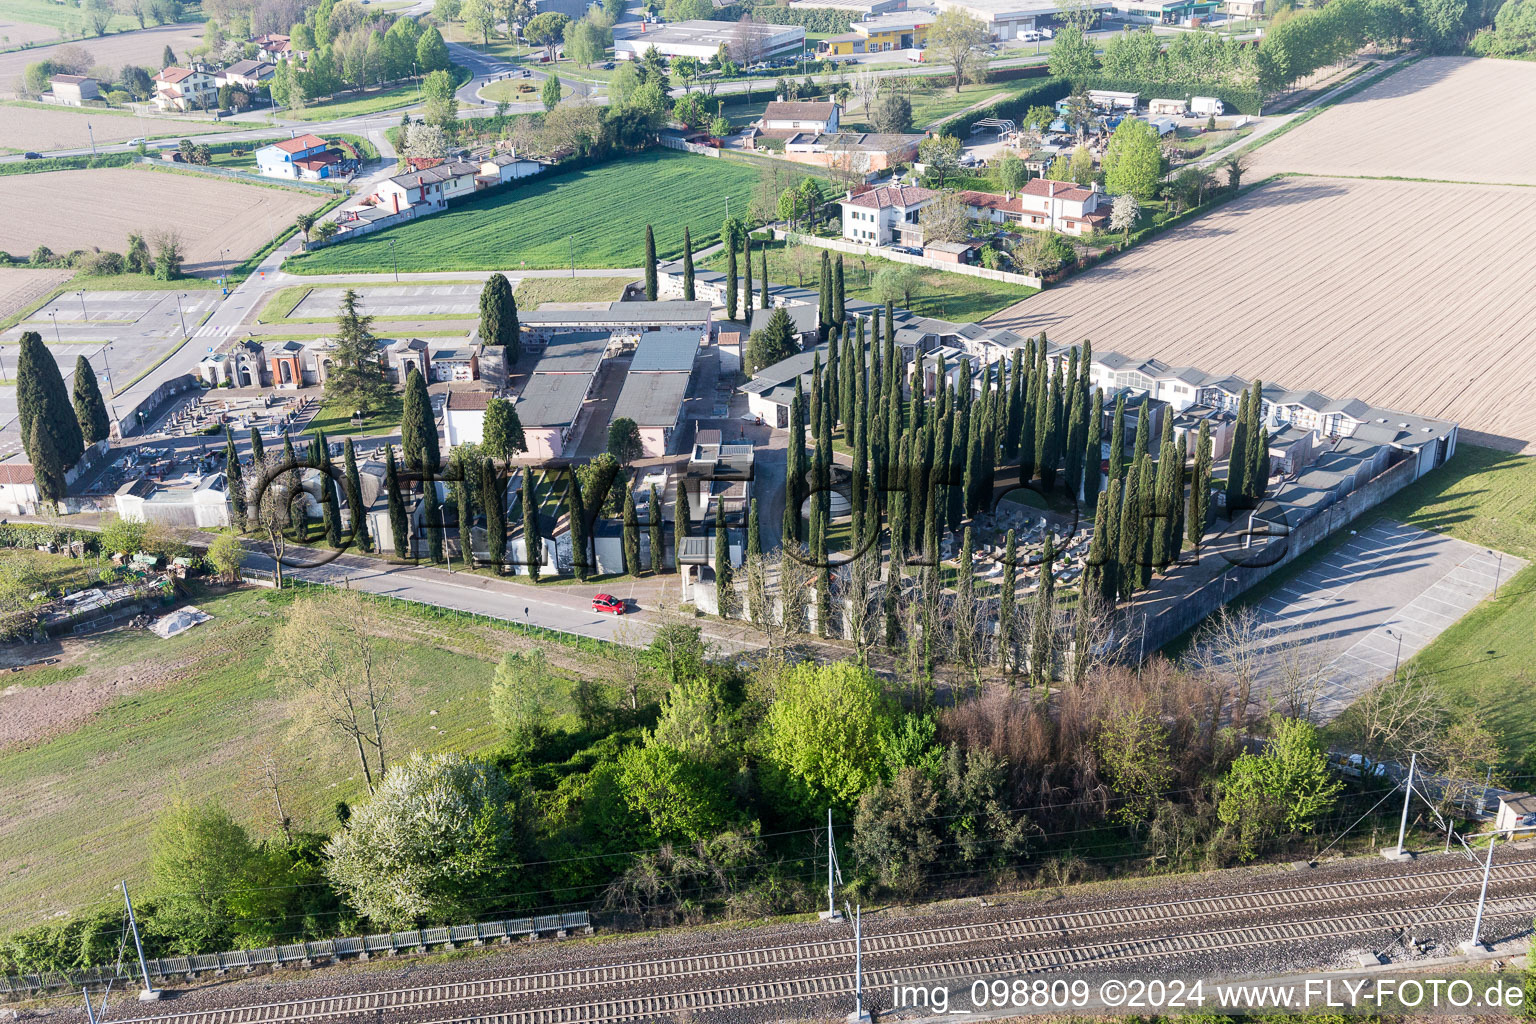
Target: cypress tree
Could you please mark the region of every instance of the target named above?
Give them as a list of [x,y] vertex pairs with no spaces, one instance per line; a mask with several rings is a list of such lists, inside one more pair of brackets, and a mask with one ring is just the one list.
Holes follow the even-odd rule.
[[250,439],[251,443],[253,468],[260,468],[265,458],[264,449],[264,445],[258,428],[252,427],[250,431]]
[[1107,528],[1109,501],[1100,502],[1095,512],[1088,553],[1083,564],[1083,572],[1080,581],[1080,591],[1085,594],[1092,592],[1101,596],[1104,585],[1104,578],[1107,568],[1105,563],[1107,555],[1105,544],[1105,532]]
[[413,365],[407,373],[401,433],[401,443],[406,468],[420,472],[426,477],[435,477],[440,465],[437,430],[425,381],[420,372]]
[[823,410],[823,402],[824,374],[822,366],[820,351],[813,353],[812,381],[810,395],[810,421],[812,444],[820,437],[821,417]]
[[467,565],[473,560],[469,544],[475,510],[471,485],[478,476],[478,467],[464,457],[464,449],[459,449],[450,455],[450,476],[457,517],[462,557]]
[[[82,430],[56,362],[45,346],[38,331],[27,331],[22,334],[17,355],[15,378],[17,417],[24,449],[39,478],[39,491],[41,495],[46,475],[46,485],[53,488],[79,460],[84,450]],[[35,451],[32,440],[39,432],[35,426],[50,439]],[[58,484],[56,497],[48,500],[61,500],[64,495],[64,484]]]
[[1008,384],[1008,393],[1005,422],[1003,429],[1004,447],[1004,455],[1010,461],[1017,459],[1019,452],[1019,435],[1022,425],[1022,382],[1025,375],[1023,365],[1023,349],[1014,349]]
[[737,319],[739,289],[737,254],[734,238],[727,236],[727,268],[726,303],[727,319],[733,321]]
[[1112,607],[1118,602],[1124,570],[1119,558],[1119,550],[1123,500],[1123,485],[1121,479],[1112,479],[1104,499],[1100,503],[1100,510],[1104,512],[1104,523],[1100,580],[1101,594],[1107,606]]
[[67,491],[64,461],[54,432],[48,429],[46,421],[41,416],[33,418],[31,433],[26,445],[34,471],[34,485],[42,501],[56,506],[65,499]]
[[[533,582],[539,582],[542,566],[542,539],[539,528],[538,506],[533,479],[532,467],[524,467],[522,474],[521,502],[522,508],[522,528],[524,543],[526,570]],[[435,488],[429,483],[429,494],[435,494]],[[434,561],[439,560],[439,556],[434,556]]]
[[1157,524],[1156,486],[1154,464],[1150,455],[1144,454],[1139,458],[1136,470],[1138,477],[1139,520],[1137,526],[1137,548],[1139,556],[1136,568],[1140,590],[1150,587],[1153,563],[1152,540]]
[[1150,395],[1143,395],[1138,411],[1136,427],[1131,458],[1133,462],[1148,454],[1150,441],[1148,423],[1148,409],[1150,402]]
[[[362,494],[354,447],[352,438],[348,437],[345,443],[344,464],[347,503],[350,510],[352,538],[364,551],[372,551],[372,546]],[[233,446],[232,441],[230,447],[232,452]]]
[[1053,567],[1055,555],[1053,534],[1048,531],[1043,545],[1040,564],[1040,581],[1035,595],[1036,601],[1032,622],[1032,631],[1029,664],[1031,685],[1043,688],[1047,687],[1051,679],[1055,650],[1054,621],[1055,609]]
[[746,233],[744,241],[744,269],[743,310],[742,319],[749,324],[752,318],[753,300],[753,275],[752,242],[750,233]]
[[84,355],[77,356],[73,385],[73,406],[81,433],[84,447],[89,447],[109,437],[109,420],[107,407],[100,390],[97,378],[91,365]]
[[834,265],[832,288],[832,307],[834,319],[834,323],[841,327],[846,321],[846,314],[844,284],[844,257],[840,252]]
[[[297,523],[290,520],[293,507],[293,499],[297,494],[302,475],[295,469],[291,469],[283,475],[289,491],[290,533],[300,542],[307,541],[308,528],[307,513],[300,511]],[[283,465],[296,468],[301,463],[295,453],[291,437],[285,432],[283,442]]]
[[638,517],[633,495],[633,488],[626,485],[623,509],[623,548],[626,572],[633,576],[640,576],[642,569],[640,554],[640,535]]
[[722,509],[717,508],[713,565],[716,577],[716,591],[720,614],[724,617],[730,617],[736,610],[733,569],[730,558],[726,518]]
[[230,430],[226,427],[225,471],[227,492],[231,506],[232,524],[238,533],[244,533],[246,529],[247,497],[243,479],[243,471]]
[[506,348],[509,361],[517,356],[519,328],[512,288],[505,275],[494,272],[488,279],[481,293],[479,305],[480,316],[479,335],[481,342],[487,346],[501,346]]
[[850,447],[853,443],[855,421],[858,417],[855,402],[856,380],[858,376],[855,360],[853,338],[845,332],[842,347],[842,353],[838,367],[838,419],[843,429],[844,443]]
[[573,468],[568,470],[566,489],[564,497],[571,533],[573,571],[579,581],[586,581],[589,577],[592,567],[589,521],[584,506],[584,498],[580,483]]
[[677,481],[673,511],[674,517],[673,546],[677,572],[682,573],[681,554],[684,540],[690,533],[691,528],[690,517],[691,513],[689,500],[683,480],[680,476]]
[[816,539],[813,555],[815,566],[815,587],[817,607],[817,634],[825,639],[830,633],[830,572],[828,566],[829,501],[824,492],[816,504],[818,525],[815,531]]
[[1234,426],[1231,446],[1228,457],[1228,472],[1226,484],[1226,503],[1229,520],[1234,520],[1238,509],[1246,506],[1246,496],[1247,492],[1246,473],[1250,463],[1248,424],[1249,416],[1249,396],[1246,389],[1240,397],[1237,419]]
[[645,231],[644,278],[646,301],[657,301],[658,292],[657,275],[657,260],[653,229],[649,223]]
[[1125,433],[1124,429],[1125,411],[1125,397],[1123,391],[1117,394],[1112,416],[1110,446],[1108,462],[1110,481],[1118,480],[1123,477],[1125,465]]
[[1101,388],[1096,388],[1087,403],[1086,422],[1086,439],[1083,454],[1083,499],[1085,507],[1092,508],[1096,504],[1102,483],[1102,415],[1103,393]]
[[521,358],[522,354],[520,318],[514,291],[509,286],[506,302],[504,332],[504,358],[509,364]]
[[1003,573],[1000,588],[998,621],[999,625],[998,640],[1000,660],[1011,675],[1014,669],[1013,646],[1014,608],[1016,599],[1018,552],[1015,530],[1009,529],[1006,535]]
[[1080,494],[1084,467],[1087,424],[1086,410],[1087,397],[1080,378],[1073,381],[1070,388],[1070,401],[1067,413],[1067,423],[1065,459],[1065,479],[1067,492],[1075,499]]
[[1040,471],[1043,485],[1047,491],[1054,487],[1057,473],[1064,446],[1065,402],[1062,363],[1058,361],[1052,374],[1050,386],[1050,403],[1047,421],[1046,457]]
[[[1045,489],[1049,488],[1054,479],[1054,467],[1047,467],[1052,439],[1052,426],[1050,382],[1046,375],[1037,369],[1037,394],[1035,406],[1034,444],[1033,463]],[[1051,470],[1050,482],[1047,481],[1047,468]]]
[[1209,502],[1212,471],[1212,444],[1208,420],[1202,420],[1197,437],[1194,469],[1191,479],[1186,527],[1188,544],[1193,548],[1198,559],[1204,532],[1209,520]]
[[427,529],[428,555],[433,564],[445,562],[443,528],[444,515],[441,501],[438,496],[435,481],[429,480],[424,481],[425,511],[425,520]]
[[1139,585],[1140,538],[1138,529],[1140,516],[1139,474],[1133,470],[1126,475],[1124,486],[1124,498],[1120,508],[1120,515],[1117,559],[1119,566],[1117,581],[1121,600],[1129,600]]
[[767,311],[771,306],[769,290],[768,259],[768,246],[766,242],[761,251],[761,275],[760,298],[760,308]]
[[1185,501],[1185,492],[1187,480],[1188,450],[1188,432],[1180,435],[1176,448],[1176,462],[1171,502],[1173,519],[1169,529],[1169,548],[1172,561],[1179,562],[1182,552],[1182,540],[1184,535]]
[[504,505],[504,489],[493,460],[484,458],[481,462],[481,478],[480,482],[481,500],[485,513],[487,558],[494,571],[500,576],[506,560],[506,515]]
[[1250,425],[1248,435],[1250,439],[1249,463],[1246,474],[1247,494],[1252,507],[1257,508],[1265,496],[1270,469],[1269,444],[1269,433],[1264,421],[1261,381],[1254,381],[1253,394],[1250,400]]
[[1173,541],[1172,530],[1177,513],[1177,504],[1182,495],[1175,495],[1177,454],[1174,444],[1165,442],[1161,446],[1156,469],[1155,488],[1155,507],[1156,517],[1153,522],[1152,547],[1152,565],[1160,569],[1165,568],[1173,558],[1169,551]]
[[650,569],[653,574],[661,574],[665,568],[665,556],[662,526],[662,510],[660,497],[656,484],[650,484],[648,507],[648,534],[650,546]]
[[786,497],[781,528],[782,537],[781,542],[786,545],[798,542],[801,538],[801,508],[805,494],[804,463],[805,425],[804,400],[801,383],[797,377],[795,394],[791,402],[789,421],[789,434],[786,461]]
[[412,557],[409,524],[402,497],[398,479],[398,474],[393,445],[389,445],[386,450],[386,485],[388,512],[391,528],[391,535],[394,551],[398,558],[405,559]]
[[822,250],[820,268],[818,321],[820,340],[825,341],[833,322],[832,283],[832,275],[830,255],[827,250]]
[[683,261],[684,283],[684,301],[695,301],[696,297],[695,286],[695,276],[691,245],[691,236],[689,228],[685,225],[684,234],[684,252]]

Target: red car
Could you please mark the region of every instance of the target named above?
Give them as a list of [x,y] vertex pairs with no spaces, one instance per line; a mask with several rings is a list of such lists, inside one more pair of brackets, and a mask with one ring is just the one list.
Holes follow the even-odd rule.
[[623,601],[609,594],[599,594],[592,597],[592,611],[611,613],[617,615],[624,614],[625,608]]

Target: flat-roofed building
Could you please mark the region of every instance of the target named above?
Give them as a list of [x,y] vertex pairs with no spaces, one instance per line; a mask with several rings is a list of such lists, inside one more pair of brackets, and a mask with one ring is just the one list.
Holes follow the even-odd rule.
[[802,26],[773,24],[764,22],[691,20],[671,24],[614,40],[614,54],[619,59],[640,59],[653,45],[663,57],[689,56],[707,60],[717,55],[724,45],[734,61],[749,65],[766,58],[801,51],[807,36]]
[[[983,22],[994,40],[1011,40],[1020,38],[1021,34],[1053,26],[1061,20],[1061,16],[1078,5],[1066,0],[931,0],[940,10],[953,9],[960,10]],[[1114,5],[1108,0],[1087,0],[1086,7],[1095,17],[1113,9]]]
[[629,418],[635,422],[639,430],[643,456],[649,458],[671,454],[672,443],[683,417],[683,407],[691,377],[691,373],[672,371],[631,371],[626,377],[613,411],[612,419]]
[[524,432],[530,458],[544,460],[562,458],[567,455],[574,427],[594,380],[593,372],[567,372],[563,373],[533,373],[519,396],[515,407]]

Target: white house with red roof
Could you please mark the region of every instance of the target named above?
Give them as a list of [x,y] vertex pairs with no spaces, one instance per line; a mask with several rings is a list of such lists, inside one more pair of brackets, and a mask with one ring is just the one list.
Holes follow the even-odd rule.
[[255,151],[258,173],[272,177],[314,180],[330,177],[337,172],[344,157],[339,149],[333,149],[329,141],[313,134],[305,134],[266,146]]
[[921,233],[917,230],[919,211],[938,197],[939,192],[916,186],[885,185],[877,187],[861,186],[852,190],[842,202],[844,239],[870,245],[885,245],[906,240],[906,236],[912,235],[912,244],[920,244]]
[[286,59],[294,54],[289,35],[270,33],[255,37],[252,41],[256,45],[259,55],[266,60],[271,61]]
[[1037,177],[1029,181],[1020,192],[1000,195],[965,190],[959,194],[973,220],[1051,231],[1077,236],[1107,228],[1112,199],[1095,184],[1088,186]]
[[217,107],[217,86],[214,76],[205,71],[184,67],[170,66],[153,76],[154,93],[153,102],[159,110],[194,111]]
[[0,462],[0,513],[9,516],[34,515],[40,505],[40,498],[36,487],[33,467],[23,457],[17,457]]

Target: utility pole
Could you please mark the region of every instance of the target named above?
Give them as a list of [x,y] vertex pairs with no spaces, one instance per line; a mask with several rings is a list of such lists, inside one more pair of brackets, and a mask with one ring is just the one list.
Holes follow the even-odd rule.
[[835,884],[841,884],[842,878],[836,855],[835,842],[832,820],[832,810],[829,805],[827,816],[827,833],[828,855],[827,882],[828,909],[818,915],[823,920],[839,920],[843,917],[836,908],[834,888]]
[[850,1024],[866,1024],[872,1020],[871,1015],[862,1007],[861,914],[861,905],[855,909],[855,1008],[845,1019]]
[[82,993],[88,1020],[88,1024],[97,1024],[97,1019],[93,1007],[89,993],[88,988],[82,987]]
[[1386,860],[1400,861],[1412,859],[1413,854],[1405,852],[1404,846],[1407,818],[1413,790],[1413,779],[1416,767],[1416,753],[1411,755],[1408,774],[1404,781],[1405,797],[1401,818],[1399,836],[1396,848],[1392,850],[1383,850],[1382,855]]
[[1489,948],[1480,941],[1480,928],[1483,917],[1495,843],[1499,833],[1495,832],[1490,835],[1490,840],[1481,887],[1480,896],[1474,922],[1471,938],[1460,947],[1464,953],[1489,952]]
[[569,234],[568,239],[570,247],[571,265],[571,274],[572,278],[576,278],[576,271],[574,253],[574,236]]
[[178,309],[178,315],[180,320],[181,328],[184,337],[188,335],[185,324],[184,312],[182,307],[181,300],[184,293],[177,293],[176,298]]
[[144,988],[138,996],[140,1002],[159,1000],[160,992],[154,989],[149,977],[140,939],[126,881],[124,879],[121,884],[134,941],[144,983]]
[[97,152],[94,141],[94,135],[92,126],[88,121],[87,126],[92,152],[93,159],[98,155]]

